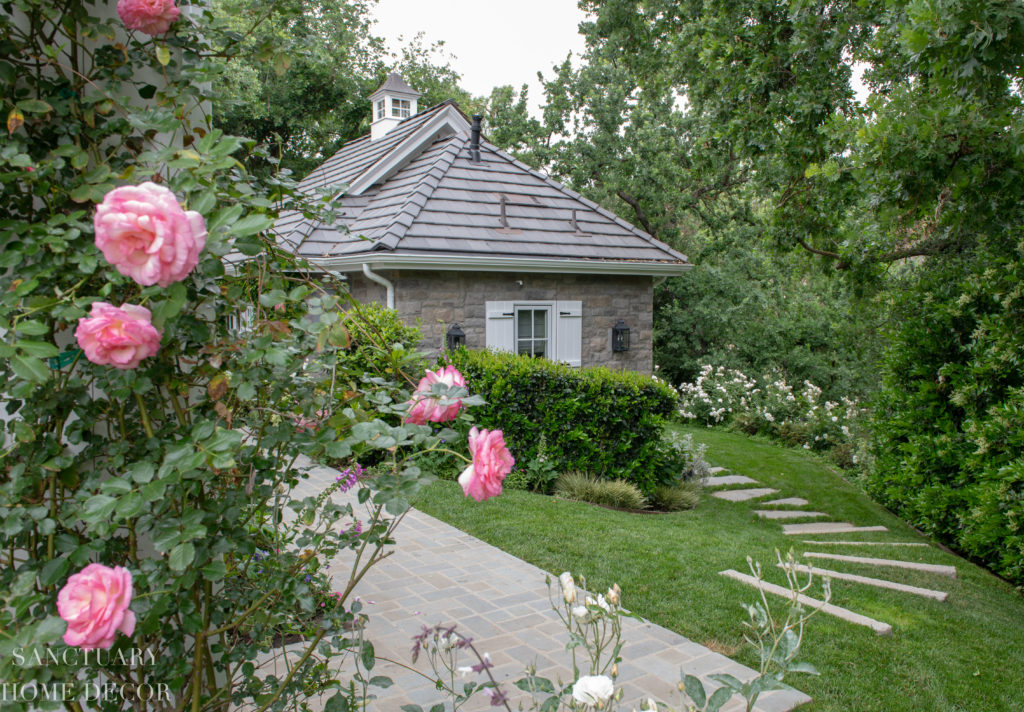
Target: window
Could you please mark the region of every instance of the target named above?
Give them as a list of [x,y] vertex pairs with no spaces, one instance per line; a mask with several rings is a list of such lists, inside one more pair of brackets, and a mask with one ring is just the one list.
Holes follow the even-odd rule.
[[516,353],[539,357],[548,357],[550,353],[550,331],[549,327],[550,317],[550,309],[546,307],[540,308],[534,307],[516,308]]
[[578,368],[582,365],[582,301],[567,301],[487,301],[485,315],[486,347],[493,350],[527,354],[565,363]]
[[381,119],[385,117],[385,99],[381,99],[376,102],[376,119]]
[[396,99],[392,98],[392,117],[403,118],[407,118],[410,116],[411,108],[411,104],[409,100]]

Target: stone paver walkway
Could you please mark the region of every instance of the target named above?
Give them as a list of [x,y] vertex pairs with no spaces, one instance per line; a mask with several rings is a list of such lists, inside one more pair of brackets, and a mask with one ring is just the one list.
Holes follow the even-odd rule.
[[742,484],[757,484],[757,480],[741,475],[723,475],[708,477],[703,480],[703,484],[707,487],[715,487]]
[[737,489],[723,490],[712,492],[712,496],[723,500],[735,502],[740,502],[758,498],[771,494],[777,493],[778,489],[768,488],[754,488],[752,489]]
[[[472,637],[479,650],[488,652],[495,665],[495,675],[511,698],[513,710],[524,696],[511,684],[523,675],[524,666],[535,662],[540,676],[571,681],[564,628],[550,607],[545,580],[546,572],[414,509],[396,529],[396,553],[373,568],[356,589],[370,618],[367,636],[374,643],[376,655],[401,664],[378,662],[372,674],[390,676],[396,684],[387,689],[372,688],[378,699],[370,709],[390,711],[412,702],[427,708],[443,700],[426,679],[401,665],[411,666],[412,637],[425,625],[457,623],[459,632]],[[680,707],[681,701],[676,687],[682,669],[705,680],[712,673],[729,673],[741,679],[752,679],[754,671],[662,627],[646,622],[623,619],[625,645],[619,678],[624,688],[623,709],[630,709],[648,695]],[[811,700],[797,691],[776,691],[763,695],[755,708],[764,712],[783,712]],[[309,479],[301,484],[300,496],[319,493],[334,480],[338,472],[329,468],[311,467]],[[337,583],[348,580],[346,560],[339,556],[329,570]],[[467,711],[491,709],[483,696],[462,709]],[[744,709],[737,697],[725,709],[731,711]],[[422,657],[416,669],[429,673],[427,662]],[[624,591],[623,600],[628,608],[630,591]]]

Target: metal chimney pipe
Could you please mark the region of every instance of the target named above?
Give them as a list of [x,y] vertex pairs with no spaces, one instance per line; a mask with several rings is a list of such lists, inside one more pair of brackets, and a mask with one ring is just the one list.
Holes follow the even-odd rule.
[[472,118],[473,120],[470,141],[470,160],[474,163],[480,163],[480,142],[482,115],[476,113]]

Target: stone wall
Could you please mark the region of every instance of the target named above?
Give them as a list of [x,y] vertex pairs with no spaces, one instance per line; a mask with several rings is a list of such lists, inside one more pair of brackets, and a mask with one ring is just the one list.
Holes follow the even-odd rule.
[[[582,365],[652,373],[653,284],[652,277],[446,271],[374,270],[395,285],[395,304],[401,318],[407,325],[418,322],[424,336],[422,348],[434,351],[442,349],[448,325],[458,322],[466,333],[467,348],[485,349],[485,305],[486,301],[577,300],[582,301]],[[352,296],[362,302],[385,301],[385,288],[369,280],[361,273],[349,273],[348,277]],[[613,353],[611,346],[611,329],[620,318],[630,327],[632,348],[627,352]]]

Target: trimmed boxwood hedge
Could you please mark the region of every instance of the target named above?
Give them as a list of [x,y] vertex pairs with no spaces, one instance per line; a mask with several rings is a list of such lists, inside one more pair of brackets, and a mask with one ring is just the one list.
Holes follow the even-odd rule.
[[580,471],[603,477],[632,481],[647,495],[665,480],[665,456],[662,435],[666,417],[674,411],[677,396],[671,389],[647,376],[632,372],[619,372],[600,367],[577,369],[545,360],[511,354],[461,349],[445,357],[464,374],[469,391],[485,397],[487,404],[473,410],[480,427],[501,429],[519,467],[524,466],[538,455],[537,449],[542,435],[546,443],[545,455],[554,461],[559,472]]

